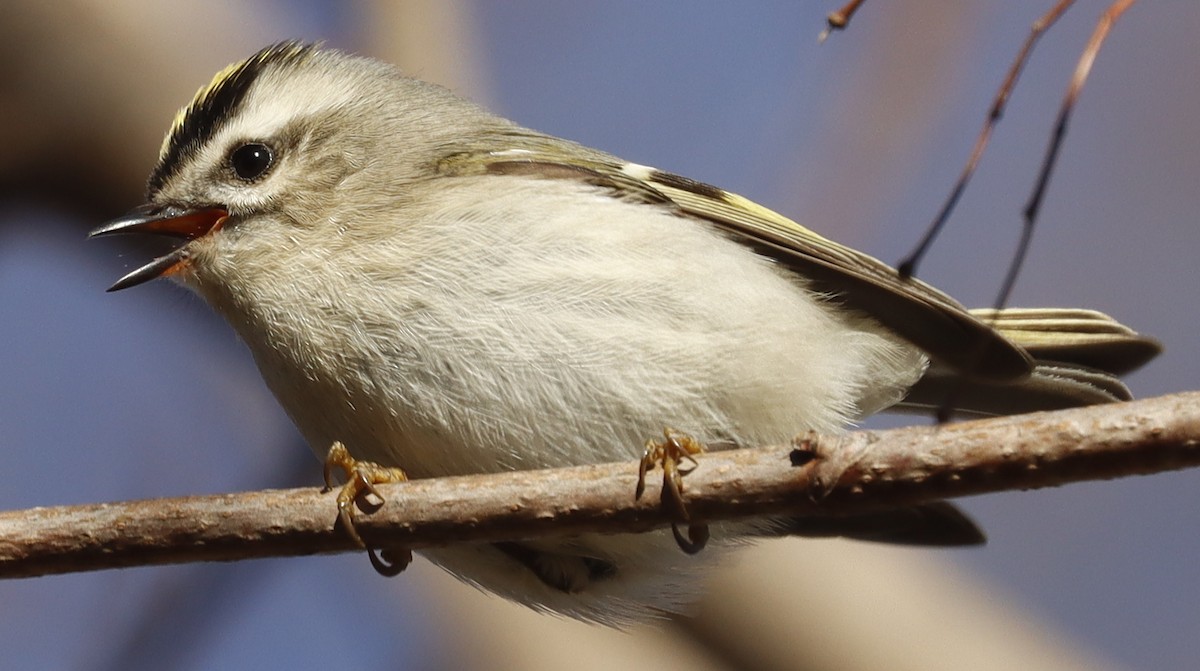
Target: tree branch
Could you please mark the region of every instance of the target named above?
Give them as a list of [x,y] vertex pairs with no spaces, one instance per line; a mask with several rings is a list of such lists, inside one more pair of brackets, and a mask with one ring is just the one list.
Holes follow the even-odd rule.
[[[698,457],[698,465],[684,480],[684,496],[693,519],[710,520],[772,514],[809,515],[837,514],[988,492],[1046,487],[1072,482],[1152,473],[1200,465],[1200,391],[1141,401],[936,426],[854,432],[838,436],[800,436],[790,445],[709,453]],[[0,577],[22,577],[129,566],[329,553],[356,549],[342,529],[335,528],[335,497],[312,488],[0,512]],[[373,514],[359,514],[356,526],[370,544],[419,548],[457,542],[506,540],[586,532],[638,532],[670,524],[652,488],[640,502],[633,497],[638,465],[632,462],[563,469],[422,480],[378,487],[389,502]]]

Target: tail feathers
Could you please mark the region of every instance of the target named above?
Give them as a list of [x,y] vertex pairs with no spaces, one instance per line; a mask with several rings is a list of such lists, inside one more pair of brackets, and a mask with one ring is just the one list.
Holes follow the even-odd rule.
[[1072,365],[1038,362],[1033,373],[1022,381],[1005,384],[969,380],[940,367],[932,367],[893,410],[912,412],[923,412],[941,407],[949,400],[957,415],[993,416],[1062,409],[1127,400],[1132,398],[1128,388],[1117,378],[1105,372]]
[[972,315],[989,324],[1007,338],[1024,349],[1035,359],[1076,365],[1106,372],[1112,375],[1122,375],[1137,369],[1161,353],[1161,345],[1154,339],[1141,335],[1107,315],[1094,310],[1047,308],[1025,309],[1011,308],[997,311],[991,309],[971,310]]
[[1157,341],[1137,333],[1103,313],[1088,309],[1035,309],[973,310],[971,314],[989,323],[1005,337],[1029,353],[1035,364],[1032,374],[1016,382],[1002,383],[965,378],[935,363],[895,409],[903,411],[924,411],[951,402],[957,413],[971,415],[1003,415],[1083,406],[1131,399],[1131,393],[1117,376],[1131,371],[1146,363],[1162,350]]
[[920,505],[848,515],[800,517],[773,520],[773,526],[765,532],[770,535],[816,537],[841,537],[857,540],[920,546],[966,546],[984,544],[986,536],[973,521],[952,504],[943,501]]

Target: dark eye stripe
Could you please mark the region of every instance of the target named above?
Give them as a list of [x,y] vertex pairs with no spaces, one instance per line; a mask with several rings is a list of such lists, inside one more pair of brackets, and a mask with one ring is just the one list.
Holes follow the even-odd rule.
[[317,46],[288,41],[270,46],[219,73],[210,84],[199,92],[189,106],[181,111],[166,140],[157,165],[151,175],[148,185],[148,197],[152,198],[172,176],[178,173],[182,165],[192,158],[241,107],[252,85],[265,69],[276,66],[293,65],[302,62],[316,52]]

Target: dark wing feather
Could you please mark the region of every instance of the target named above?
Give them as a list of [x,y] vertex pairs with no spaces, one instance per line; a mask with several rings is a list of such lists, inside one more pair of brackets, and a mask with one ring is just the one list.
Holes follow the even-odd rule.
[[1140,334],[1105,314],[1094,310],[1074,308],[1006,308],[999,311],[988,309],[973,309],[970,313],[991,325],[1009,339],[1024,349],[1037,361],[1050,361],[1087,367],[1115,375],[1123,375],[1139,368],[1162,352],[1162,346],[1157,340]]

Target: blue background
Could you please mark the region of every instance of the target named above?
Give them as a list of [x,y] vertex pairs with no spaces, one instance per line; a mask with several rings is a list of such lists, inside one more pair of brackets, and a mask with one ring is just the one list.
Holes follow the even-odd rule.
[[[519,123],[739,192],[839,240],[891,262],[906,254],[956,178],[1008,63],[1045,3],[869,3],[850,29],[818,48],[815,37],[833,3],[562,3],[464,3],[471,43],[445,48],[476,69],[474,96]],[[137,184],[102,179],[125,167],[77,139],[71,150],[39,159],[90,167],[58,185],[61,201],[8,180],[0,206],[0,450],[0,505],[5,509],[316,484],[320,468],[273,401],[237,339],[199,300],[164,281],[111,296],[102,290],[145,255],[82,237],[94,224],[140,202]],[[314,667],[459,668],[471,639],[443,595],[471,592],[422,564],[392,582],[376,578],[361,555],[136,569],[0,583],[0,649],[13,668],[307,668]],[[1139,397],[1196,389],[1200,374],[1196,352],[1200,185],[1199,4],[1143,2],[1117,24],[1080,101],[1013,304],[1092,306],[1164,341],[1168,351],[1128,383]],[[1197,474],[1186,472],[968,499],[962,504],[988,529],[991,543],[983,550],[909,555],[970,578],[1056,635],[1119,667],[1161,669],[1193,666],[1200,596]],[[920,274],[969,305],[989,305],[1019,233],[1020,217],[1070,73],[1104,3],[1081,3],[1042,41],[970,189]],[[155,4],[158,42],[207,73],[282,37],[320,38],[345,49],[387,55],[386,45],[364,4],[258,2],[228,11],[227,23],[196,23],[191,5]],[[144,175],[173,112],[207,75],[163,85],[168,105],[140,110],[154,124],[74,122],[75,139],[106,132],[107,142],[137,144]],[[95,41],[44,46],[98,67],[127,27],[80,9]],[[15,127],[14,115],[0,118],[10,136],[41,137],[65,110],[50,108]],[[28,49],[3,66],[6,73],[26,73],[39,58],[38,40],[26,33]],[[74,80],[62,71],[19,86],[49,90]],[[3,30],[54,32],[19,14]],[[95,110],[119,104],[76,82]],[[10,82],[0,102],[20,100]]]

